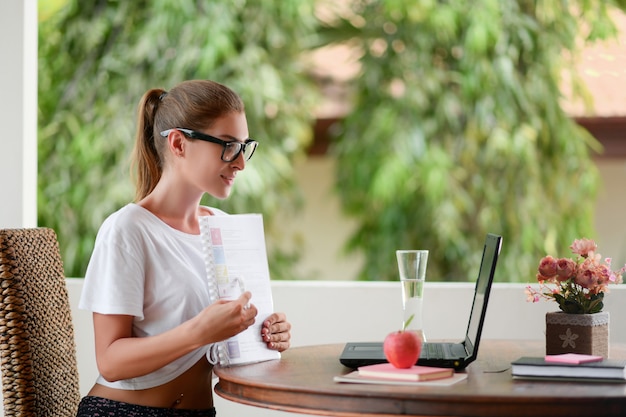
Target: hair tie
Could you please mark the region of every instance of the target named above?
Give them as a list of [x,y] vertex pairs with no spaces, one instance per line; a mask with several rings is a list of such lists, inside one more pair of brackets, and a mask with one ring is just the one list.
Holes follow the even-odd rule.
[[163,101],[163,100],[168,93],[169,92],[165,91],[159,96],[159,100],[162,101]]

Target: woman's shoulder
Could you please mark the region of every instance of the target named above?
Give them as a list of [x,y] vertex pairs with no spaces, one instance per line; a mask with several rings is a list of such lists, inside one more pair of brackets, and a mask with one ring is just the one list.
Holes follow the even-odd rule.
[[123,240],[142,235],[145,230],[154,227],[154,223],[153,215],[148,211],[142,207],[133,203],[129,203],[111,214],[104,220],[97,235],[101,239],[106,239]]
[[134,203],[129,203],[108,216],[103,223],[102,227],[119,228],[133,228],[148,221],[151,213],[142,207]]

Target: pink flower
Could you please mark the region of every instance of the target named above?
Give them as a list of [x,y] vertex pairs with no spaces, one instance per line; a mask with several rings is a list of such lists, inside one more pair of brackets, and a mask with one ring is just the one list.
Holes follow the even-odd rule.
[[[550,281],[556,276],[557,272],[557,263],[556,259],[548,255],[541,259],[538,269],[540,275],[545,278],[539,280],[547,281]],[[537,278],[539,279],[539,274]]]
[[615,278],[615,276],[608,265],[596,265],[594,274],[597,276],[597,280],[599,284],[607,284],[612,281],[614,282]]
[[575,283],[579,285],[584,288],[592,289],[598,284],[598,280],[597,267],[592,260],[587,259],[580,265],[575,277]]
[[527,298],[527,302],[538,302],[540,299],[540,295],[536,292],[528,285],[525,289],[525,291]]
[[561,282],[566,280],[574,276],[576,271],[577,263],[571,259],[567,258],[561,258],[557,260],[556,265],[557,281]]
[[577,254],[583,257],[587,257],[590,252],[594,252],[597,248],[597,244],[592,240],[584,238],[582,239],[576,239],[570,247],[573,253]]

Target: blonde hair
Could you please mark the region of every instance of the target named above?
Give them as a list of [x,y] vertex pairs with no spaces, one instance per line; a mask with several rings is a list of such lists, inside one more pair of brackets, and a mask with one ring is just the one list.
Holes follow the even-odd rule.
[[144,94],[139,104],[135,145],[132,156],[132,164],[136,187],[135,200],[139,201],[152,192],[162,175],[167,141],[161,136],[159,132],[174,128],[186,128],[194,130],[201,130],[209,128],[216,119],[233,112],[244,112],[244,105],[240,97],[228,87],[213,81],[205,80],[191,80],[182,82],[174,87],[168,92],[162,89],[151,89]]

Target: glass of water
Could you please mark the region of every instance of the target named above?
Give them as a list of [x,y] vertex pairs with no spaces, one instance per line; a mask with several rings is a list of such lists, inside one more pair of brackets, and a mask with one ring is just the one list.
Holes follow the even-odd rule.
[[397,250],[396,253],[401,284],[402,292],[403,318],[403,327],[407,330],[416,332],[421,337],[422,341],[426,341],[423,329],[423,293],[426,276],[426,270],[428,258],[428,250]]

